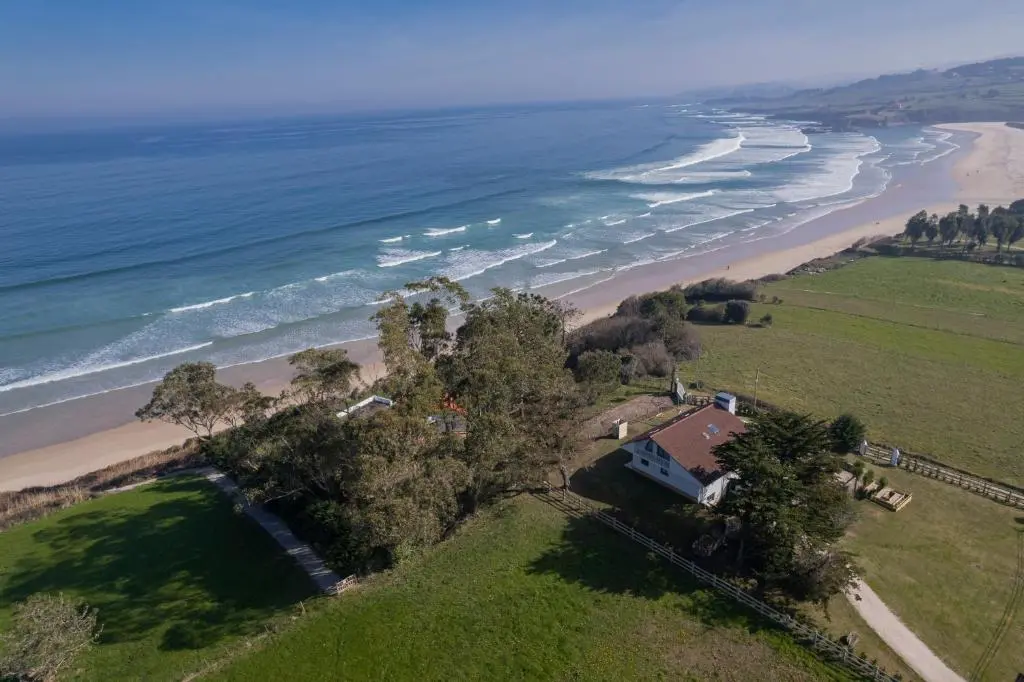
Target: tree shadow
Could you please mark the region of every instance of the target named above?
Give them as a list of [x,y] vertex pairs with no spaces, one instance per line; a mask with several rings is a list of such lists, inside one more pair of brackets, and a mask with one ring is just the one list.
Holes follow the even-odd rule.
[[132,492],[131,504],[115,505],[112,497],[99,501],[101,509],[70,515],[33,533],[32,539],[42,548],[12,565],[6,577],[0,609],[35,593],[62,591],[81,598],[97,609],[103,627],[101,644],[113,644],[161,636],[161,650],[205,648],[223,638],[253,632],[266,617],[314,593],[311,581],[259,526],[235,512],[231,502],[209,483],[199,479],[173,478]]
[[704,508],[671,490],[625,467],[633,456],[621,447],[574,473],[570,480],[570,489],[578,495],[611,506],[610,513],[654,539],[678,548],[684,554],[688,553],[693,542],[705,533],[711,532],[716,522]]
[[560,542],[533,561],[526,571],[531,574],[554,574],[567,581],[580,584],[596,592],[627,595],[654,600],[670,595],[678,595],[680,608],[688,615],[708,627],[742,627],[751,632],[777,628],[772,624],[699,582],[685,571],[638,544],[618,534],[594,518],[570,516]]

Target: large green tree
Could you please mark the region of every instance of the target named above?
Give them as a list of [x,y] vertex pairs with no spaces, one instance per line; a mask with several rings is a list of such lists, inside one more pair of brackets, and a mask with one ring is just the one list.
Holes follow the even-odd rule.
[[359,371],[359,365],[348,358],[347,351],[341,348],[330,349],[316,348],[309,348],[290,357],[288,362],[295,368],[296,373],[291,382],[293,390],[301,401],[308,403],[318,403],[333,405],[347,398],[352,390]]
[[916,246],[916,244],[924,235],[929,223],[929,217],[926,211],[922,210],[912,216],[907,222],[905,226],[904,233],[905,237],[911,242],[912,246]]
[[142,421],[158,420],[182,426],[202,438],[209,439],[219,425],[235,425],[244,409],[245,396],[240,396],[238,391],[229,386],[216,382],[216,367],[210,362],[189,362],[180,365],[169,371],[155,387],[150,402],[136,411],[135,416]]
[[466,415],[465,458],[472,478],[466,494],[469,510],[496,495],[541,482],[550,466],[563,462],[576,449],[580,400],[571,372],[565,368],[567,352],[564,340],[566,312],[558,303],[534,294],[516,294],[506,289],[495,289],[493,297],[467,307],[465,323],[458,331],[454,349],[439,365],[450,395]]
[[749,424],[747,430],[716,448],[715,453],[724,470],[737,475],[719,509],[723,514],[738,517],[742,523],[737,560],[742,569],[756,579],[761,590],[780,589],[800,598],[821,599],[822,594],[849,583],[853,576],[850,559],[832,547],[853,520],[851,501],[835,478],[842,459],[831,451],[832,441],[825,423],[794,412],[759,413]]

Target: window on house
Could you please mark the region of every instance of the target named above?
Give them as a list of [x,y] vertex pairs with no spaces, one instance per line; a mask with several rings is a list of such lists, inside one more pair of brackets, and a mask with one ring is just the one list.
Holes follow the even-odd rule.
[[661,468],[660,469],[660,473],[664,476],[668,476],[669,474],[669,470],[663,467]]
[[652,440],[648,440],[645,445],[645,450],[648,452],[653,452],[654,450],[655,444]]
[[709,502],[713,502],[716,498],[716,493],[712,492],[707,496],[706,501]]
[[640,462],[644,467],[649,466],[649,460],[642,458],[641,457]]

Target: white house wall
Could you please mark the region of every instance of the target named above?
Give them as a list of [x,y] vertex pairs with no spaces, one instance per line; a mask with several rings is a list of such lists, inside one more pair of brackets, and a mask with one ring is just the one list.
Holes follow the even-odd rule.
[[[632,453],[631,468],[677,491],[695,501],[701,501],[704,488],[696,478],[672,458],[668,458],[667,476],[661,473],[662,464],[664,460],[656,456],[654,452],[647,452],[644,447],[648,441],[640,441],[627,444],[626,449]],[[649,462],[645,467],[643,460]]]

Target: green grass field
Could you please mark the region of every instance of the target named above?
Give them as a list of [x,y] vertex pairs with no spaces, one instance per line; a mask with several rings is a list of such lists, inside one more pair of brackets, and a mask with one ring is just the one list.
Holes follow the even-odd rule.
[[[699,366],[692,362],[682,368],[687,379],[697,374],[707,385],[751,394],[759,367],[758,398],[783,407],[829,417],[849,410],[867,421],[871,437],[998,479],[1024,485],[1024,418],[1024,270],[952,261],[874,257],[823,274],[799,276],[765,286],[765,295],[782,298],[782,305],[754,305],[752,320],[770,311],[775,321],[771,328],[723,326],[701,328],[706,350]],[[965,676],[971,672],[995,631],[1010,593],[1017,562],[1018,533],[1024,530],[1024,514],[950,486],[904,472],[874,468],[898,487],[914,492],[914,500],[903,512],[891,513],[869,502],[858,503],[863,516],[849,541],[870,585],[919,636]],[[1020,613],[983,680],[1014,679],[1010,672],[1024,672],[1024,613]]]
[[871,257],[824,274],[802,276],[766,285],[763,293],[783,299],[782,305],[753,305],[752,320],[770,311],[774,319],[773,327],[703,326],[704,353],[699,363],[688,363],[682,368],[684,378],[699,378],[709,386],[753,394],[758,368],[757,397],[774,404],[828,418],[849,410],[867,421],[870,436],[984,475],[1024,485],[1024,457],[1019,453],[1024,434],[1024,344],[1024,269],[912,258]]
[[[868,501],[859,502],[860,519],[846,543],[856,553],[866,581],[919,637],[967,679],[994,635],[1010,596],[1017,568],[1017,554],[1024,542],[1024,513],[948,485],[903,471],[875,467],[876,474],[887,476],[892,486],[914,493],[911,504],[896,514]],[[1023,604],[981,681],[1013,680],[1024,668],[1024,608]]]
[[69,678],[86,680],[178,680],[204,666],[242,638],[262,631],[269,618],[282,617],[294,603],[311,595],[314,586],[261,528],[233,510],[231,502],[203,479],[181,477],[93,500],[0,534],[0,629],[8,623],[11,604],[37,592],[60,592],[83,599],[96,608],[103,628],[99,645],[80,659]]
[[224,680],[282,679],[297,680],[528,680],[845,680],[845,676],[822,664],[780,632],[767,628],[717,597],[685,581],[677,570],[594,521],[571,519],[532,497],[522,496],[471,520],[454,538],[391,573],[374,578],[267,643],[262,649],[235,661],[212,677]]

